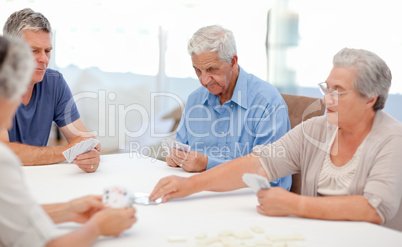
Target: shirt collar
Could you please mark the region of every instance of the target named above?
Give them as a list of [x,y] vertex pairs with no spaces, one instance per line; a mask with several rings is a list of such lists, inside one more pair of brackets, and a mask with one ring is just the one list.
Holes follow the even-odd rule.
[[236,84],[231,100],[232,101],[241,107],[245,109],[247,109],[248,104],[247,99],[248,101],[247,94],[248,90],[247,89],[247,75],[245,71],[239,66],[239,75]]
[[[248,101],[247,94],[247,75],[245,71],[239,66],[239,74],[234,91],[232,97],[230,101],[231,101],[244,108],[247,109],[247,99]],[[207,89],[202,100],[202,104],[203,104],[209,103],[213,105],[217,100],[219,102],[218,96],[216,95],[211,94]]]

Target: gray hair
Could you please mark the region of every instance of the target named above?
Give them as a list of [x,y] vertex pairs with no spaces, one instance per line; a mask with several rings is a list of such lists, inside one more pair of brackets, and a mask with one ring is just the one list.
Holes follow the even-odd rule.
[[233,33],[229,30],[225,29],[221,26],[217,25],[213,25],[200,28],[199,30],[194,33],[188,44],[188,52],[191,56],[194,54],[199,54],[205,52],[214,52],[218,51],[218,56],[220,60],[230,63],[233,57],[237,52],[235,40]]
[[35,61],[29,47],[26,43],[19,39],[8,38],[0,36],[0,99],[6,99],[10,101],[16,100],[25,93],[28,85],[30,83],[32,74],[35,68]]
[[47,18],[43,14],[36,12],[29,8],[27,8],[17,11],[10,15],[5,24],[3,28],[3,35],[8,36],[15,38],[23,38],[23,32],[26,30],[40,31],[44,31],[51,34],[52,33],[51,26]]
[[372,98],[378,96],[377,100],[373,107],[374,111],[380,110],[384,108],[388,95],[391,84],[392,76],[391,72],[384,60],[374,53],[363,49],[356,49],[344,48],[335,55],[333,59],[333,65],[352,69],[357,72],[355,81],[353,83],[353,89],[363,97]]

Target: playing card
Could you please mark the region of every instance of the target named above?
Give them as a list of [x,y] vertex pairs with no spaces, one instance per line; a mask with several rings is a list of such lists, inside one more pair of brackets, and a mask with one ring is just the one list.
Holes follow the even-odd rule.
[[159,198],[154,201],[151,201],[149,198],[149,194],[145,193],[134,193],[133,203],[143,205],[156,205],[161,203],[162,202],[162,198]]
[[116,208],[129,207],[132,205],[133,201],[133,196],[131,192],[122,187],[114,186],[105,189],[104,192],[102,199],[103,203],[107,206],[112,208]]
[[95,146],[99,144],[99,140],[92,138],[88,138],[90,139],[87,139],[78,143],[72,147],[64,151],[63,154],[65,157],[68,163],[72,163],[73,161],[78,155],[88,152],[94,148],[95,148]]
[[270,189],[271,187],[271,186],[267,178],[264,177],[257,174],[244,173],[242,178],[245,183],[255,192],[257,193],[259,190],[264,189]]
[[117,186],[112,186],[105,189],[102,198],[103,203],[107,206],[112,208],[116,208],[129,207],[133,204],[148,205],[156,205],[162,203],[162,197],[152,202],[149,198],[149,194],[145,193],[135,193],[123,187]]
[[190,146],[179,142],[175,140],[169,139],[165,139],[162,143],[163,148],[168,152],[170,152],[170,150],[174,148],[185,152],[190,152],[191,148]]

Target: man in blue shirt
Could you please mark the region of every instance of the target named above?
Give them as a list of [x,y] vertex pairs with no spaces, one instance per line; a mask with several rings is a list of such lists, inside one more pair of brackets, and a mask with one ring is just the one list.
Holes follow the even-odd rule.
[[[94,137],[86,129],[81,119],[70,90],[61,73],[47,68],[50,60],[50,53],[52,49],[52,36],[50,24],[45,16],[30,9],[23,9],[12,14],[5,23],[3,30],[4,35],[25,40],[31,48],[36,62],[36,68],[32,76],[32,80],[26,92],[22,97],[21,102],[13,121],[13,126],[9,131],[5,130],[0,132],[0,140],[8,144],[11,149],[16,153],[24,165],[40,165],[57,163],[66,160],[62,152],[89,137]],[[94,172],[98,168],[100,160],[99,156],[100,144],[96,148],[86,153],[79,155],[73,162],[86,172]],[[65,146],[55,147],[46,147],[53,121],[56,123],[69,144]]]
[[[192,58],[193,66],[202,86],[193,92],[188,98],[177,132],[176,140],[191,146],[191,151],[186,153],[176,149],[172,149],[167,159],[168,165],[181,167],[188,172],[200,172],[214,167],[225,162],[251,153],[254,146],[274,142],[286,133],[290,128],[287,105],[277,90],[268,83],[243,70],[238,64],[238,59],[235,42],[232,32],[219,26],[209,26],[200,29],[194,34],[188,45],[188,51]],[[291,175],[271,182],[271,186],[280,186],[289,190],[291,186]],[[281,150],[276,150],[273,155],[281,155]]]

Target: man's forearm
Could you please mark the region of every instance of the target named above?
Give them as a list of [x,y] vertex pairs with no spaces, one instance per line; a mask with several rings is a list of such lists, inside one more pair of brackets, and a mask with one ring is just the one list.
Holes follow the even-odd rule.
[[52,146],[39,147],[18,143],[6,143],[13,151],[17,155],[21,161],[25,166],[38,165],[52,164],[61,162],[65,160],[65,156],[61,153],[64,151],[64,147],[50,147]]

